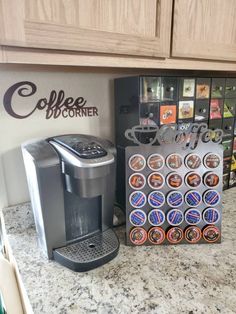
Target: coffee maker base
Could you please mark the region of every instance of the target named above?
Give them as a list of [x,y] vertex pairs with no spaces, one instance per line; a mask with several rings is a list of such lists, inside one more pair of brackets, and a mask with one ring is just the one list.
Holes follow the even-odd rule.
[[118,254],[119,248],[119,241],[115,233],[112,229],[107,229],[106,231],[100,232],[93,236],[84,240],[53,250],[53,256],[56,261],[66,267],[74,271],[79,272],[84,272],[98,267],[108,262],[114,258]]

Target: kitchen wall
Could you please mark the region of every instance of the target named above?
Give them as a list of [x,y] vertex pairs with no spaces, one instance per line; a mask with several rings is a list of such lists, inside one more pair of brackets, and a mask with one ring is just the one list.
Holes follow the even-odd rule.
[[[58,134],[69,133],[78,133],[91,134],[114,140],[114,120],[113,89],[113,78],[119,76],[125,75],[109,71],[105,72],[94,70],[89,72],[85,69],[45,67],[37,67],[11,66],[1,65],[0,70],[0,152],[1,156],[0,165],[0,206],[6,206],[28,201],[29,197],[24,168],[20,147],[21,143],[33,138],[38,138],[47,137]],[[20,116],[28,115],[35,108],[37,101],[41,98],[48,98],[51,91],[54,90],[58,92],[62,89],[65,93],[65,97],[71,97],[75,98],[82,96],[87,102],[85,106],[90,107],[97,107],[98,115],[87,117],[62,117],[46,119],[46,111],[36,109],[28,118],[18,119],[9,114],[4,106],[4,96],[9,88],[15,84],[23,81],[28,81],[34,83],[37,88],[36,92],[32,95],[27,97],[20,96],[17,91],[13,93],[11,104],[13,112]],[[28,85],[28,90],[21,93],[29,94],[31,87]],[[7,108],[9,108],[9,92],[8,95],[8,101]]]

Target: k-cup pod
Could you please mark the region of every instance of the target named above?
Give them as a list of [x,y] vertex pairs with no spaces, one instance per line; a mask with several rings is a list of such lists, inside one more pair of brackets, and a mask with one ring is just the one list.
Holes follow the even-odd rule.
[[161,189],[163,187],[164,183],[164,179],[163,175],[157,172],[154,172],[150,174],[148,178],[148,185],[153,189]]
[[148,232],[148,240],[153,244],[158,245],[162,243],[165,239],[165,233],[163,229],[158,227],[152,227]]
[[217,241],[220,237],[220,230],[215,226],[210,226],[212,225],[205,227],[202,232],[202,233],[204,240],[210,243],[213,243]]
[[219,221],[220,217],[220,214],[218,210],[214,208],[208,208],[204,210],[203,215],[203,220],[204,220],[206,224],[215,224]]
[[132,207],[136,208],[140,208],[144,206],[146,203],[146,196],[143,192],[139,191],[135,191],[131,193],[129,197],[129,201]]
[[142,155],[138,154],[134,154],[136,155],[132,155],[129,159],[129,167],[134,171],[141,171],[145,168],[146,164],[146,160],[145,159]]
[[159,154],[153,154],[151,155],[150,155],[147,161],[147,164],[150,169],[154,171],[157,171],[163,168],[165,163],[164,157]]
[[181,242],[181,241],[183,238],[183,230],[181,228],[177,227],[173,227],[169,229],[166,236],[169,242],[173,244],[177,244],[177,243]]
[[148,202],[151,207],[158,208],[164,205],[165,201],[165,197],[163,193],[158,191],[152,191],[148,196]]
[[185,179],[185,183],[188,187],[192,188],[196,188],[200,185],[202,180],[200,175],[198,173],[194,172],[190,172],[186,174]]
[[183,194],[181,192],[175,191],[170,192],[167,196],[167,204],[171,207],[178,207],[182,205],[184,200]]
[[220,162],[221,160],[219,155],[215,153],[208,153],[204,158],[204,163],[205,167],[209,169],[213,169],[217,168],[220,164]]
[[150,211],[148,215],[148,220],[151,225],[156,226],[161,226],[165,221],[165,215],[162,210],[156,209],[154,209]]
[[167,175],[166,181],[168,186],[172,189],[177,189],[181,187],[183,183],[183,181],[182,176],[175,172],[172,172]]
[[135,226],[143,226],[145,224],[146,220],[147,219],[146,214],[143,210],[137,209],[135,210],[134,210],[130,213],[129,218],[131,224]]
[[181,155],[174,153],[168,156],[166,160],[166,164],[170,169],[174,170],[179,169],[182,165],[183,162],[182,159]]
[[182,212],[178,209],[171,209],[167,214],[167,220],[169,224],[173,226],[177,226],[181,224],[184,220],[184,216]]
[[203,181],[206,186],[210,188],[211,188],[215,187],[219,185],[220,179],[218,175],[216,173],[212,172],[207,172],[204,176],[204,177]]
[[200,223],[201,221],[201,212],[198,210],[194,208],[192,208],[188,209],[185,213],[185,221],[190,225],[196,225]]
[[208,190],[204,193],[203,198],[203,199],[206,205],[211,206],[215,206],[219,204],[220,200],[220,193],[218,191],[214,190]]
[[140,227],[136,227],[131,230],[129,235],[130,239],[131,242],[136,245],[142,245],[147,239],[147,234],[146,230]]
[[201,194],[198,191],[194,190],[190,190],[192,191],[188,191],[185,195],[185,200],[186,204],[190,207],[197,207],[202,202],[202,198]]
[[185,159],[185,163],[186,167],[192,170],[194,170],[200,167],[201,163],[201,158],[198,154],[192,153],[190,154],[188,154]]
[[186,227],[185,233],[185,237],[186,241],[192,244],[199,242],[199,241],[201,238],[201,229],[195,226],[191,226],[187,228]]
[[144,187],[146,183],[146,179],[144,175],[140,173],[133,173],[129,178],[129,184],[132,189],[139,190],[143,189],[143,187]]

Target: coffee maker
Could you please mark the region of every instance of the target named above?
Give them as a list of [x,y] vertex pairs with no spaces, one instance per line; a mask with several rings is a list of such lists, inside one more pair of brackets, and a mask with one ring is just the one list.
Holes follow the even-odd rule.
[[115,185],[116,149],[110,142],[93,136],[72,134],[52,137],[47,139],[29,142],[22,144],[22,150],[33,212],[40,246],[49,259],[54,259],[63,265],[75,271],[86,271],[99,266],[111,260],[118,254],[119,246],[118,238],[112,229],[113,223],[113,216]]

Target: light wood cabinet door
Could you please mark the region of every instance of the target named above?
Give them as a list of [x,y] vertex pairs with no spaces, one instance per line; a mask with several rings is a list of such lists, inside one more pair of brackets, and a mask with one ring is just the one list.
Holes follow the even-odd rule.
[[150,56],[167,57],[170,53],[171,19],[172,17],[172,0],[0,0],[0,44],[8,46],[27,47],[102,53],[127,55]]
[[172,56],[188,58],[200,58],[216,60],[229,60],[236,61],[236,0],[175,0],[174,9],[173,34],[172,51]]

